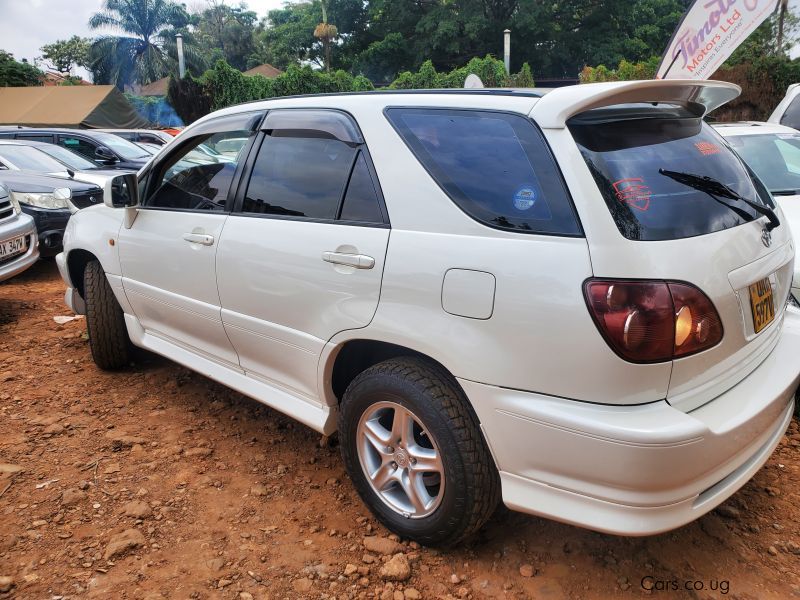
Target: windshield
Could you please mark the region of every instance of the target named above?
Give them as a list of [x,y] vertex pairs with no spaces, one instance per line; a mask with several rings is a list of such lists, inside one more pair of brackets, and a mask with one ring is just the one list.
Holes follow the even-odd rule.
[[734,136],[727,138],[729,142],[772,193],[795,194],[800,194],[800,134],[788,133],[765,134]]
[[93,138],[97,141],[111,149],[122,158],[126,160],[144,158],[149,158],[149,154],[142,148],[131,142],[113,134],[103,133],[98,132],[93,134]]
[[725,185],[736,194],[759,205],[765,204],[745,166],[713,129],[698,118],[671,114],[661,117],[655,114],[653,118],[640,118],[605,120],[571,120],[569,127],[600,190],[619,230],[627,239],[648,241],[677,239],[707,234],[734,227],[763,216],[755,208],[740,200],[714,195],[714,187],[691,185],[698,178],[707,177]]
[[52,144],[48,144],[35,148],[48,155],[61,163],[70,169],[77,171],[93,170],[98,168],[97,165],[77,154],[63,147]]
[[43,173],[58,173],[66,171],[64,165],[35,148],[27,146],[15,145],[0,145],[0,158],[3,162],[7,162],[15,168],[21,170]]

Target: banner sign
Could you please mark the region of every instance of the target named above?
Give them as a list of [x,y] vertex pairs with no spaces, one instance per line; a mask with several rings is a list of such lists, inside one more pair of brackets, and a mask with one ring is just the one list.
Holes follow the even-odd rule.
[[656,75],[656,79],[691,79],[702,80],[709,79],[733,52],[756,28],[774,12],[780,0],[696,0],[686,13],[671,39]]

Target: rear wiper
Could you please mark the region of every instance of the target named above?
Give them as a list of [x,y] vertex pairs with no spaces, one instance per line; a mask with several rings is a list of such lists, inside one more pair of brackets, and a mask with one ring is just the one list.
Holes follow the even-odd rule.
[[771,231],[780,225],[780,221],[775,213],[771,208],[743,197],[730,187],[718,180],[708,176],[701,176],[694,174],[663,169],[659,169],[659,173],[683,184],[708,194],[714,197],[721,197],[744,202],[758,213],[767,217],[770,222],[765,226],[767,231]]

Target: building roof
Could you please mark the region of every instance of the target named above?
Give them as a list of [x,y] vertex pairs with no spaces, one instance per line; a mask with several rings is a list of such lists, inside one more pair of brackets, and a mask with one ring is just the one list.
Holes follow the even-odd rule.
[[256,75],[260,75],[264,76],[268,78],[273,78],[283,73],[281,70],[269,64],[266,63],[243,72],[244,75],[251,76]]
[[147,127],[151,124],[138,114],[122,93],[113,86],[43,86],[39,87],[0,87],[0,125],[19,125],[39,127],[129,128],[140,128]]
[[[47,71],[44,75],[42,82],[42,85],[47,86],[53,86],[62,85],[64,82],[70,75],[52,71]],[[93,84],[79,77],[74,77],[72,85],[89,86]]]
[[143,96],[166,96],[167,94],[170,77],[168,76],[152,82],[141,87],[136,95]]

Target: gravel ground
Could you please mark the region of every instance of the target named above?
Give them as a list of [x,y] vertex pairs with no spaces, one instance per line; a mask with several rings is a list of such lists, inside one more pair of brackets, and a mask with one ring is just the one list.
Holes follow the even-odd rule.
[[162,358],[146,355],[128,370],[112,374],[99,371],[90,360],[84,319],[58,325],[52,317],[70,314],[62,303],[63,287],[53,262],[42,262],[0,288],[0,598],[52,599],[57,598],[375,598],[397,600],[420,598],[632,598],[648,595],[664,598],[784,598],[800,595],[800,527],[797,504],[799,430],[795,421],[768,465],[722,508],[672,533],[646,538],[618,538],[501,510],[476,538],[448,552],[422,548],[389,535],[371,516],[356,495],[342,468],[337,445],[274,411]]

